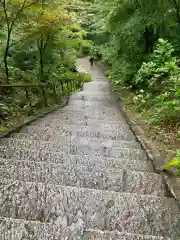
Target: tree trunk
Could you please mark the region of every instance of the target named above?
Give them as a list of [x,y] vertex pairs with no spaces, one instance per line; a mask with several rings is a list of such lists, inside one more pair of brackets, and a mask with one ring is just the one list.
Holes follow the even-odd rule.
[[5,71],[6,77],[5,84],[8,84],[9,82],[9,76],[8,61],[7,60],[9,48],[10,40],[10,34],[8,33],[7,41],[5,50],[4,55],[4,59]]
[[145,40],[145,52],[146,54],[151,53],[153,52],[154,38],[154,29],[151,27],[147,27],[146,25],[145,30],[144,36]]
[[41,36],[40,44],[39,48],[40,58],[39,64],[40,64],[39,68],[40,66],[40,81],[43,82],[44,82],[44,63],[43,59],[44,55],[43,57],[44,53],[43,48],[43,36]]

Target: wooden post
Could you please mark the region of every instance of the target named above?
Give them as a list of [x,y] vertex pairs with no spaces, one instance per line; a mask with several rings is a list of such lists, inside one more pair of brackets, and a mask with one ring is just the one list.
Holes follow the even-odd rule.
[[42,84],[41,86],[44,99],[44,104],[46,108],[48,106],[47,101],[46,94],[45,93],[44,86]]
[[64,89],[62,79],[60,80],[62,91],[63,93],[64,91]]
[[32,107],[32,105],[31,100],[29,96],[28,90],[25,86],[26,97],[30,104],[30,107]]
[[66,79],[67,86],[68,92],[69,94],[70,90],[69,83],[69,79]]
[[56,103],[58,103],[58,97],[56,91],[56,85],[53,84],[53,90],[55,97]]
[[73,90],[73,84],[72,86],[73,82],[72,84],[72,79],[70,79],[71,93]]

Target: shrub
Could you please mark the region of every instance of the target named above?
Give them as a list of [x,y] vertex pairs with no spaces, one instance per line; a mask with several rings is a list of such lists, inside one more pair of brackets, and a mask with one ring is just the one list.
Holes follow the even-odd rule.
[[[143,63],[141,67],[137,73],[135,77],[134,82],[139,88],[146,88],[148,92],[149,91],[156,93],[159,93],[164,91],[165,85],[164,79],[166,79],[170,76],[175,73],[179,73],[179,69],[177,65],[177,61],[176,57],[173,56],[174,49],[170,43],[167,40],[159,39],[156,47],[154,51],[154,52],[150,58],[150,61],[146,63]],[[173,80],[172,77],[171,80]]]

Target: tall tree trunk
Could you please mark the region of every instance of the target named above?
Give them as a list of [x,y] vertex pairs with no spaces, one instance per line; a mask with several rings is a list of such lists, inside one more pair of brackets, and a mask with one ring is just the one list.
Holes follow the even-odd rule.
[[43,35],[41,35],[41,37],[40,41],[38,41],[39,58],[39,75],[41,84],[43,81],[44,83],[44,61],[43,56],[44,58],[44,54],[43,47],[44,49],[43,40]]
[[44,67],[43,54],[41,54],[40,59],[40,81],[43,82],[44,82]]
[[5,84],[8,84],[9,82],[9,72],[8,63],[7,59],[9,50],[10,42],[10,34],[8,31],[7,43],[6,41],[6,46],[4,54],[4,59],[5,71],[6,77]]
[[144,36],[145,40],[145,52],[146,54],[151,53],[153,52],[154,38],[154,31],[153,27],[147,27],[146,25],[145,30]]
[[149,53],[149,33],[147,25],[145,28],[145,53]]

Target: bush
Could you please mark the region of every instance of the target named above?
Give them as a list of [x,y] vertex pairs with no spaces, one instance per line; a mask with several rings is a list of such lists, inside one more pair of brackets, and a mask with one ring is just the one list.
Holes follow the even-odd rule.
[[[180,71],[177,65],[177,61],[176,57],[173,56],[174,49],[170,43],[167,40],[159,39],[156,47],[153,54],[152,55],[149,62],[145,63],[143,63],[141,67],[137,73],[135,77],[134,82],[138,87],[139,88],[144,88],[151,92],[158,93],[163,92],[164,88],[165,88],[165,84],[164,80],[175,73],[179,73]],[[171,80],[173,80],[172,77]]]
[[175,56],[173,56],[174,50],[172,46],[167,40],[159,39],[156,47],[153,54],[150,58],[149,62],[143,63],[141,67],[137,73],[134,79],[134,83],[136,84],[137,88],[142,89],[136,93],[136,97],[134,98],[134,102],[140,111],[144,111],[144,107],[149,113],[150,117],[148,121],[153,124],[163,124],[161,123],[171,124],[172,122],[176,122],[180,120],[180,80],[180,70],[177,64],[177,60]]
[[[180,176],[180,149],[176,151],[176,156],[174,158],[170,158],[167,163],[162,167],[165,169],[170,167],[174,167],[177,175]],[[178,133],[179,137],[180,135],[180,130]],[[180,138],[178,139],[179,141],[180,139]]]

